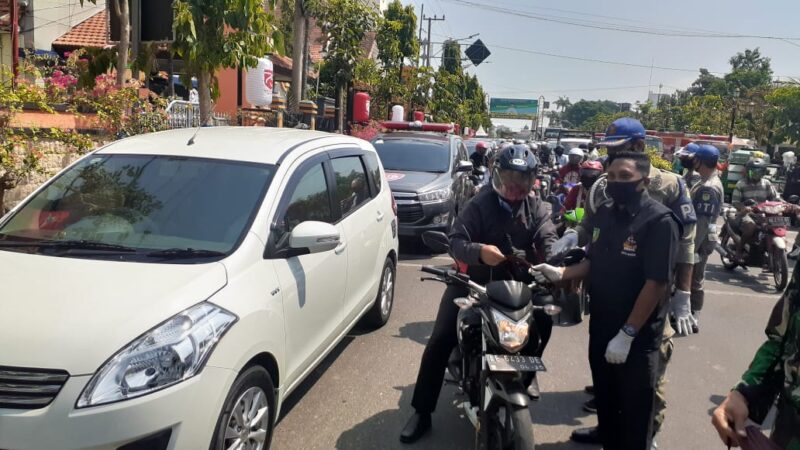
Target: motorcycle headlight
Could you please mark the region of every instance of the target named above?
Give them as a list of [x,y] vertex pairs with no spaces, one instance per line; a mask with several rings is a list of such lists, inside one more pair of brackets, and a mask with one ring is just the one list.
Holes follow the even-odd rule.
[[500,345],[510,352],[515,353],[521,349],[528,341],[529,326],[530,314],[526,315],[523,319],[517,322],[514,321],[498,311],[492,309],[492,313],[495,324],[497,328]]
[[94,406],[139,397],[181,382],[199,373],[204,366],[211,352],[220,338],[237,319],[235,315],[206,301],[182,312],[152,329],[123,348],[98,370],[81,393],[77,403],[78,408]]
[[451,191],[448,187],[448,189],[441,189],[418,194],[418,197],[421,202],[438,202],[445,201],[449,199],[451,195]]

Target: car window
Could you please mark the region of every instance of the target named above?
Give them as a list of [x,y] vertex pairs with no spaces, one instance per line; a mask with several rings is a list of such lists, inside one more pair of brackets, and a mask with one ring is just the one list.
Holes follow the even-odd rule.
[[[0,239],[50,243],[83,241],[127,247],[137,251],[126,252],[125,259],[151,261],[149,254],[154,251],[187,248],[226,253],[232,252],[249,227],[275,171],[273,166],[200,158],[112,154],[98,154],[81,161],[53,180],[22,207],[0,229]],[[106,257],[103,252],[98,252],[97,259]],[[84,259],[95,255],[81,254]]]
[[332,215],[328,190],[328,186],[322,162],[309,168],[292,190],[288,206],[272,232],[274,236],[274,242],[281,243],[297,225],[305,221],[316,221],[332,223]]
[[459,144],[458,150],[459,148],[459,160],[464,161],[470,160],[469,159],[469,154],[465,145],[463,141]]
[[362,204],[366,202],[370,198],[369,189],[367,182],[366,172],[359,156],[349,156],[333,159],[331,163],[336,181],[336,198],[341,209],[342,216],[345,216],[354,211]]
[[371,175],[371,189],[373,197],[375,197],[380,193],[382,185],[382,180],[381,171],[377,155],[371,152],[363,154],[367,168]]
[[398,138],[379,138],[373,143],[386,171],[413,171],[422,172],[445,173],[449,171],[450,157],[450,145],[448,141],[436,139]]

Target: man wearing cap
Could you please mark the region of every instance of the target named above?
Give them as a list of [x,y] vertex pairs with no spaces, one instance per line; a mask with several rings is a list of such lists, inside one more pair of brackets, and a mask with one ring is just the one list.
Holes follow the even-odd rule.
[[[670,300],[672,310],[690,311],[691,285],[695,250],[694,245],[696,216],[685,181],[677,174],[650,166],[649,181],[647,188],[650,197],[671,209],[681,222],[683,233],[679,242],[675,273],[675,291]],[[588,205],[585,209],[583,222],[573,229],[566,231],[563,237],[553,245],[553,254],[557,254],[578,245],[583,246],[587,245],[592,237],[592,228],[588,226],[592,215],[608,198],[606,191],[607,180],[605,176],[601,176],[590,190]],[[645,141],[646,131],[640,122],[632,118],[622,118],[613,122],[606,131],[606,137],[597,145],[606,147],[610,156],[618,152],[630,150],[641,153],[645,152]],[[660,431],[666,407],[666,400],[664,392],[665,380],[664,373],[671,356],[673,348],[672,338],[675,332],[667,321],[664,331],[662,343],[660,348],[661,368],[655,402],[655,419],[653,429],[654,435]],[[599,434],[596,428],[584,428],[574,431],[571,437],[578,442],[599,443]],[[677,317],[679,321],[687,317]]]

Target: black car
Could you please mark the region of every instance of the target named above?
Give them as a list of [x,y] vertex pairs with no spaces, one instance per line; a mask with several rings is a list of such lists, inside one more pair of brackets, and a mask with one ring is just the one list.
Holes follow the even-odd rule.
[[462,139],[456,135],[437,133],[399,131],[380,135],[372,141],[383,164],[392,192],[397,204],[400,236],[419,237],[422,232],[430,230],[448,231],[458,213],[474,193],[474,185],[470,177],[473,167]]

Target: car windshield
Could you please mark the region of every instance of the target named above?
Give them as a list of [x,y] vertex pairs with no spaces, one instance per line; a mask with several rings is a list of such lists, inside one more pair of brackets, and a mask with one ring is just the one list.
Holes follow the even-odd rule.
[[57,177],[0,225],[0,251],[24,251],[87,258],[115,258],[150,261],[154,260],[222,257],[233,251],[248,228],[274,173],[274,166],[218,160],[185,157],[97,154],[84,159]]
[[377,139],[374,144],[385,170],[396,171],[409,171],[443,173],[447,172],[450,167],[450,157],[449,142],[445,140],[405,139]]

